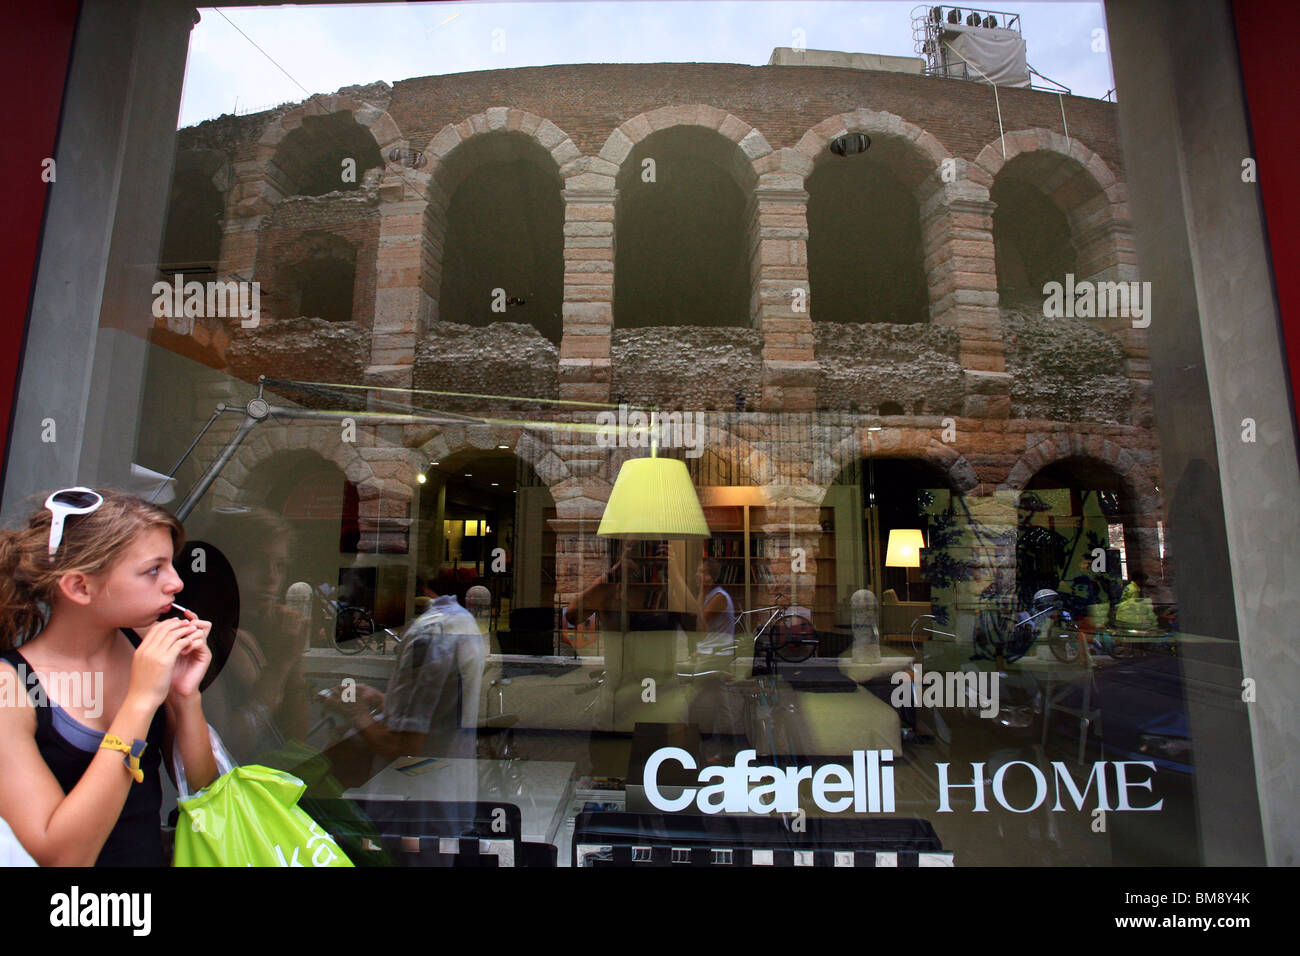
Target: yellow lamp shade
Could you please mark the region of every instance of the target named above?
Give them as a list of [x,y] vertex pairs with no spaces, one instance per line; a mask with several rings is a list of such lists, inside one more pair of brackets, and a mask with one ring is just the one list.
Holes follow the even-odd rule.
[[885,563],[887,567],[917,568],[921,567],[920,550],[925,547],[922,531],[918,529],[892,529],[889,534]]
[[685,463],[677,459],[651,457],[627,460],[621,467],[602,518],[597,535],[628,540],[644,540],[678,538],[709,538],[710,533]]

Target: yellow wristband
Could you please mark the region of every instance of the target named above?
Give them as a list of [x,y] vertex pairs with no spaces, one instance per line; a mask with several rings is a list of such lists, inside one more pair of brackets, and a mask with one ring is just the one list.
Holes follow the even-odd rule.
[[140,767],[140,759],[147,745],[146,741],[136,739],[130,744],[114,734],[109,733],[104,736],[99,748],[123,752],[125,755],[124,762],[136,783],[143,782],[143,772]]

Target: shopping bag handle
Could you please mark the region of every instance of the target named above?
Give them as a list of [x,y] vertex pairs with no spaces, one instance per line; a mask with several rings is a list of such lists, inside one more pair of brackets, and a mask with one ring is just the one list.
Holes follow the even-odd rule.
[[[210,725],[207,725],[213,754],[217,764],[219,776],[227,774],[237,766],[224,746],[217,731]],[[179,741],[173,741],[172,760],[178,793],[178,800],[187,800],[193,795],[190,791],[179,746]]]

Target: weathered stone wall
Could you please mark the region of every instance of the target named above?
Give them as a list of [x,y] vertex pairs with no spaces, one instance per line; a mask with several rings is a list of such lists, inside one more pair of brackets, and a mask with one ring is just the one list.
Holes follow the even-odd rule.
[[[288,102],[267,110],[242,115],[226,114],[178,131],[178,149],[211,149],[227,154],[232,162],[256,160],[256,143],[268,124],[300,107],[302,102]],[[390,102],[393,88],[385,82],[377,81],[369,84],[362,84],[341,88],[337,93],[386,111]]]
[[[251,330],[236,329],[226,353],[232,374],[249,382],[256,382],[258,375],[309,382],[336,383],[352,383],[358,381],[367,362],[370,333],[356,323],[337,323],[316,318],[298,317],[279,321]],[[295,393],[288,397],[310,407],[341,407],[340,400]]]
[[960,414],[964,391],[962,368],[958,359],[959,337],[956,329],[944,326],[882,323],[869,324],[814,322],[815,352],[819,367],[818,406],[825,409],[854,410],[875,415],[884,401],[900,404],[905,414]]
[[1115,335],[1099,330],[1085,320],[1065,317],[1051,318],[1023,309],[1002,309],[1008,371],[1014,376],[1011,387],[1012,417],[1019,419],[1044,419],[1074,422],[1129,423],[1133,400],[1132,382],[1125,373],[1125,348]]
[[761,349],[763,336],[755,329],[690,327],[673,326],[613,330],[611,352],[613,371],[611,395],[635,405],[657,405],[666,410],[735,409],[739,391],[747,408],[756,407],[761,398],[762,374]]
[[288,291],[295,281],[294,268],[307,250],[311,233],[326,233],[347,243],[355,254],[355,272],[352,303],[352,323],[367,329],[372,325],[375,305],[376,266],[379,232],[378,196],[374,188],[336,192],[317,197],[292,197],[278,204],[264,225],[259,229],[256,277],[271,294],[263,301],[262,310],[268,320],[296,317],[285,313],[290,298]]
[[[612,131],[632,116],[662,107],[705,103],[730,112],[759,130],[774,148],[794,146],[812,126],[829,116],[865,107],[890,112],[933,133],[959,157],[973,159],[986,144],[998,136],[998,112],[992,92],[985,84],[948,81],[907,74],[822,67],[759,67],[730,64],[661,64],[564,65],[415,78],[396,82],[387,110],[412,144],[423,146],[447,124],[456,124],[491,107],[510,105],[548,119],[567,133],[583,153],[597,154]],[[1122,166],[1113,103],[1080,97],[1063,98],[1071,135],[1084,141],[1116,169]],[[1038,127],[1063,131],[1059,98],[1036,91],[1000,87],[998,93],[1004,130]]]
[[[979,499],[1019,487],[1052,461],[1088,456],[1123,475],[1136,513],[1158,514],[1156,434],[1129,407],[1147,370],[1140,330],[1100,331],[1096,325],[999,312],[990,189],[1008,161],[1024,171],[1055,170],[1038,184],[1066,212],[1081,250],[1080,276],[1127,277],[1132,260],[1114,104],[1025,90],[1000,89],[1001,121],[988,86],[882,72],[705,64],[555,66],[422,78],[352,89],[248,117],[224,117],[179,134],[181,148],[214,148],[235,168],[222,251],[223,270],[272,275],[307,229],[349,230],[374,245],[356,256],[382,279],[362,294],[373,311],[374,337],[359,321],[326,328],[305,318],[270,324],[262,335],[232,336],[231,371],[250,379],[258,373],[330,381],[412,384],[417,389],[537,398],[563,397],[657,405],[666,410],[731,410],[739,390],[747,408],[767,411],[729,420],[726,454],[737,472],[785,497],[792,543],[817,533],[816,502],[840,469],[866,455],[921,458],[947,469],[957,487]],[[612,304],[618,164],[654,130],[704,127],[735,144],[743,179],[751,175],[751,329],[614,329]],[[530,327],[503,322],[481,329],[436,322],[435,288],[443,254],[441,225],[455,182],[444,175],[468,140],[505,130],[533,137],[554,161],[566,197],[563,366],[555,346]],[[806,181],[831,139],[860,124],[870,128],[878,155],[917,193],[932,323],[921,325],[832,325],[792,311],[790,289],[808,288]],[[276,193],[275,151],[310,112],[349,109],[388,154],[394,143],[429,152],[425,168],[389,162],[381,185],[338,196],[283,201]],[[538,429],[528,443],[508,427],[486,426],[474,440],[424,425],[402,444],[435,455],[504,443],[533,465],[555,498],[560,518],[574,524],[600,517],[611,479],[587,436]],[[362,489],[365,520],[408,512],[411,475],[359,467],[339,449],[339,464]],[[549,414],[525,403],[417,396],[416,404],[493,417]],[[880,432],[866,433],[885,401],[903,407]],[[1153,525],[1135,527],[1137,549],[1154,555]],[[819,424],[815,407],[848,412],[849,423]],[[939,163],[956,157],[957,181],[937,179]],[[366,216],[343,213],[365,208],[381,221],[370,241]],[[271,455],[276,443],[266,436],[248,455]],[[374,547],[401,552],[401,533]],[[558,573],[567,581],[569,556],[562,544]]]
[[[529,324],[500,322],[484,329],[448,322],[438,322],[424,332],[417,345],[414,368],[414,388],[438,391],[551,399],[558,397],[558,349]],[[450,410],[470,410],[480,413],[486,404],[481,400],[462,400],[422,397],[418,401]],[[512,403],[507,400],[500,407],[537,408],[526,403]]]

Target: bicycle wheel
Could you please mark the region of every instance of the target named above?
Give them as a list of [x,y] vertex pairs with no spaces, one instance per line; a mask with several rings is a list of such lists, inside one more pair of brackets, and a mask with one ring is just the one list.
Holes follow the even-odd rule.
[[1054,628],[1048,639],[1049,647],[1054,657],[1059,661],[1069,664],[1077,662],[1080,655],[1080,647],[1079,636],[1076,631]]
[[815,634],[812,624],[807,618],[796,614],[788,614],[775,625],[772,641],[775,654],[787,663],[800,663],[811,657],[817,645]]
[[341,653],[350,655],[359,653],[369,645],[370,637],[374,630],[374,622],[370,615],[362,607],[346,606],[340,609],[336,623],[334,642],[336,647]]

